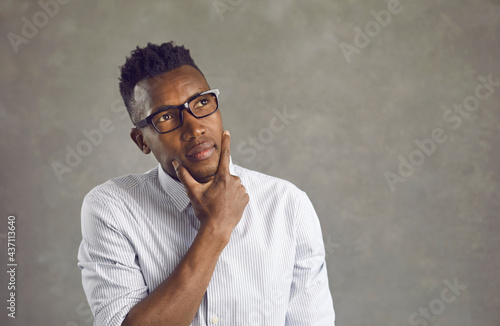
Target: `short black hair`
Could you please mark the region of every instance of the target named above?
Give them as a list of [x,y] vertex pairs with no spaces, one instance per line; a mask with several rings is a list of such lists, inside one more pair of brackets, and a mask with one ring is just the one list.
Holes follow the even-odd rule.
[[145,47],[141,48],[139,46],[131,52],[130,57],[127,57],[124,65],[120,67],[121,74],[119,80],[119,86],[121,95],[130,117],[133,123],[137,122],[139,113],[134,101],[134,88],[137,83],[145,79],[152,78],[180,67],[184,65],[188,65],[192,66],[202,73],[195,63],[190,54],[190,51],[183,46],[177,46],[173,41],[160,44],[160,45],[149,43]]

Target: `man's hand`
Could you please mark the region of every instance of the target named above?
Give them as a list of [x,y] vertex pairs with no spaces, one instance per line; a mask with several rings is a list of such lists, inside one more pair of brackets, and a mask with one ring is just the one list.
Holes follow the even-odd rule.
[[218,169],[213,179],[206,183],[198,183],[191,175],[187,169],[176,161],[172,162],[177,174],[178,179],[182,182],[193,207],[195,214],[201,222],[201,228],[210,227],[222,236],[226,236],[228,241],[232,231],[241,219],[244,209],[249,201],[249,197],[239,177],[231,175],[229,171],[230,153],[230,134],[226,129],[222,136],[220,157]]

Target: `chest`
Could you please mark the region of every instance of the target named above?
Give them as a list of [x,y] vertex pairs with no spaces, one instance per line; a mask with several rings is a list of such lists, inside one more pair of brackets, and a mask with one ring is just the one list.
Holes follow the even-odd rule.
[[[281,210],[248,205],[245,210],[241,220],[232,233],[230,241],[221,254],[217,263],[210,286],[225,288],[229,292],[246,287],[253,289],[240,295],[256,296],[261,298],[270,293],[270,289],[276,288],[276,292],[281,292],[283,288],[289,287],[292,277],[295,255],[295,230],[291,219],[277,213]],[[189,205],[188,208],[179,214],[166,210],[160,217],[152,218],[145,217],[141,226],[131,240],[135,243],[138,261],[141,266],[145,281],[151,292],[170,275],[188,250],[197,234],[200,224]]]

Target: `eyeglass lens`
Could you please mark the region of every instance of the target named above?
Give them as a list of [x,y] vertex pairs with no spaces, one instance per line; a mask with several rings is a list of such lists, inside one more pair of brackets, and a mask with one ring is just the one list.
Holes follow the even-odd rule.
[[[152,118],[152,123],[159,132],[167,132],[172,130],[176,128],[180,125],[181,121],[181,110],[177,108],[173,108],[168,110],[157,112],[159,113]],[[198,118],[202,118],[211,114],[217,109],[217,99],[215,93],[209,93],[200,96],[196,98],[189,102],[189,107],[194,116]]]

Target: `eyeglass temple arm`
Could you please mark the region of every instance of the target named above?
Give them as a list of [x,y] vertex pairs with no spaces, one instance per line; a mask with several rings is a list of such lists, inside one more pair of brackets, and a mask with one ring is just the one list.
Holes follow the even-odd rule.
[[147,119],[144,119],[136,123],[135,126],[138,128],[142,128],[148,125],[148,121],[147,120],[149,119],[145,118]]

